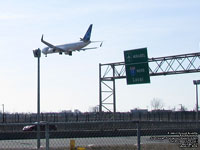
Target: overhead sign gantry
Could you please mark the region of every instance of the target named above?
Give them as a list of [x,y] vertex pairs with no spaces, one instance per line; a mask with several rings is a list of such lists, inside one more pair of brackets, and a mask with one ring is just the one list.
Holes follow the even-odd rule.
[[[149,75],[151,76],[172,75],[178,74],[193,73],[200,72],[200,52],[196,52],[198,53],[193,53],[177,55],[160,57],[152,58],[148,58],[149,70]],[[116,63],[100,64],[99,65],[99,111],[102,112],[104,108],[104,110],[116,113],[116,101],[115,84],[115,80],[118,79],[123,79],[127,77],[125,69],[125,62],[114,62]]]

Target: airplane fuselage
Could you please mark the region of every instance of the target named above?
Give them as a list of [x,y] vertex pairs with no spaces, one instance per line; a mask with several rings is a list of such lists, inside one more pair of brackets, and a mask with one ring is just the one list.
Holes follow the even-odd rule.
[[[89,44],[91,43],[91,41],[83,42],[85,41],[80,41],[78,42],[71,43],[60,45],[55,46],[58,48],[60,48],[57,49],[49,47],[45,47],[42,51],[42,53],[46,55],[48,54],[57,53],[62,53],[62,52],[66,54],[70,54],[70,52],[74,51],[78,51],[85,47]],[[61,49],[64,51],[60,52],[60,50],[58,50]]]

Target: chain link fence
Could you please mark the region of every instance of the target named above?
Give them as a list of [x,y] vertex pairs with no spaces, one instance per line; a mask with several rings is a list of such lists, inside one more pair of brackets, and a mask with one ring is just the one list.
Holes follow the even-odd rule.
[[[49,122],[79,122],[83,121],[87,122],[96,121],[110,121],[114,119],[118,121],[170,121],[196,121],[196,112],[194,111],[181,111],[161,110],[154,110],[150,111],[146,110],[139,110],[135,109],[137,110],[131,110],[131,112],[125,112],[127,113],[120,112],[116,112],[114,118],[112,112],[104,112],[98,113],[100,112],[80,113],[67,112],[51,113],[41,113],[40,116],[41,120]],[[7,113],[3,113],[3,115],[0,111],[0,122],[3,123],[29,123],[36,122],[37,120],[37,114],[35,113],[13,113],[11,114]],[[200,121],[200,117],[199,115],[199,119]]]
[[199,122],[178,122],[156,121],[100,121],[96,122],[88,122],[56,123],[40,122],[40,148],[37,147],[38,143],[37,138],[37,123],[27,124],[20,123],[14,124],[6,124],[4,123],[0,124],[0,150],[34,150],[38,149],[43,150],[73,150],[77,149],[82,150],[169,150],[185,150],[192,149],[199,150],[200,148],[198,145],[199,142],[200,124]]

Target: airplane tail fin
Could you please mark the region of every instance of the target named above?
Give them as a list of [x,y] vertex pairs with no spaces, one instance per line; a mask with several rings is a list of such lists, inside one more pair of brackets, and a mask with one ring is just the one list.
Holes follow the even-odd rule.
[[80,39],[85,42],[91,41],[90,40],[92,29],[93,24],[91,24],[88,29],[83,38]]

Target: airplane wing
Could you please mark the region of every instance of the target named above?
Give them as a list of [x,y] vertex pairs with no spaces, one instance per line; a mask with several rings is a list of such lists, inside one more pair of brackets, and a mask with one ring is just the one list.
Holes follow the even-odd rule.
[[100,46],[101,47],[103,43],[103,41],[91,41],[91,43],[101,43]]
[[54,49],[60,52],[66,52],[64,50],[60,48],[55,46],[52,44],[48,43],[48,42],[43,40],[43,36],[42,34],[41,41],[43,43],[49,47]]
[[69,50],[65,52],[63,52],[67,55],[68,55],[72,56],[72,52],[78,51],[78,52],[92,49],[97,49],[99,47],[92,47],[90,48],[84,48],[76,50]]
[[93,47],[89,48],[83,48],[77,51],[84,50],[82,51],[93,49],[97,49],[99,47]]
[[103,42],[104,41],[91,41],[91,43],[101,42],[100,46],[98,47],[85,48],[83,48],[77,51],[83,50],[83,51],[91,49],[96,49],[102,46]]

